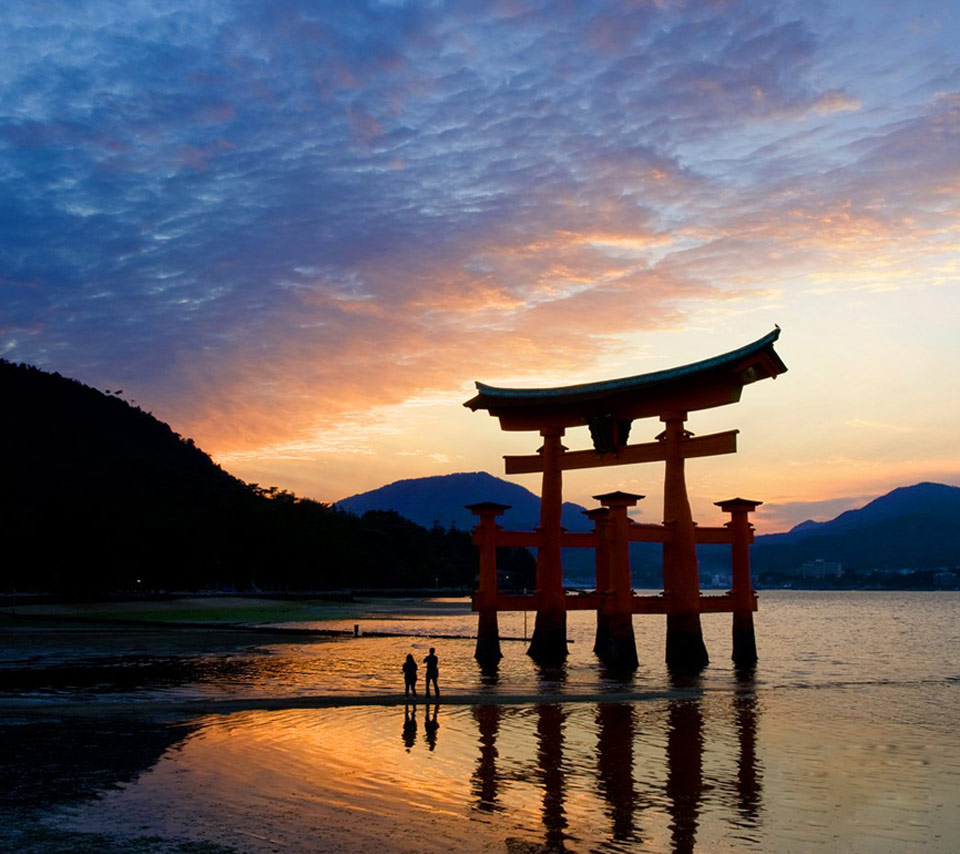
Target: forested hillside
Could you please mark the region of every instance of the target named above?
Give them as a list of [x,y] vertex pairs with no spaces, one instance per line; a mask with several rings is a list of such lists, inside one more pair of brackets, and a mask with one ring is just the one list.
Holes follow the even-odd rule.
[[[372,512],[360,517],[287,492],[246,484],[220,468],[200,449],[147,412],[125,402],[116,392],[104,393],[56,374],[0,360],[0,478],[4,486],[0,499],[5,541],[0,590],[46,590],[81,596],[113,591],[190,590],[205,588],[270,590],[473,585],[477,559],[468,532],[426,529],[390,512]],[[532,560],[526,552],[504,555],[516,574],[532,571]]]

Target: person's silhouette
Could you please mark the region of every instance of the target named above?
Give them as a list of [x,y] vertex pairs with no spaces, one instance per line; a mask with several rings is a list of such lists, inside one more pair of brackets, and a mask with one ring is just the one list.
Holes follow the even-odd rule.
[[408,653],[402,667],[402,671],[404,675],[405,691],[405,696],[412,694],[413,697],[417,697],[416,686],[418,666],[415,661],[412,655]]
[[425,685],[425,696],[430,697],[430,684],[433,683],[435,697],[439,697],[439,691],[437,683],[438,675],[438,659],[435,653],[435,648],[430,647],[428,656],[425,657],[424,662],[426,666]]

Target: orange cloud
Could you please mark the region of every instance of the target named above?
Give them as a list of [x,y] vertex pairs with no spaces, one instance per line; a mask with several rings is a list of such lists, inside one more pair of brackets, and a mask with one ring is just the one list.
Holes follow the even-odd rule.
[[812,104],[811,109],[816,112],[822,115],[828,115],[839,112],[850,111],[855,111],[861,109],[862,105],[860,101],[851,97],[841,90],[832,90],[825,93]]

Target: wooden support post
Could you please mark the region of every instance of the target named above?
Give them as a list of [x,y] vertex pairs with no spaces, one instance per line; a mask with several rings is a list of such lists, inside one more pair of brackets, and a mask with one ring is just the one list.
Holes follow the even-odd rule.
[[737,498],[715,503],[725,512],[730,513],[732,520],[725,525],[734,533],[731,548],[732,584],[731,596],[734,602],[732,634],[733,645],[732,658],[737,668],[749,668],[755,665],[758,659],[756,645],[753,616],[755,608],[755,594],[752,587],[750,567],[749,548],[753,540],[753,528],[749,521],[749,516],[762,502]]
[[540,526],[541,545],[538,550],[536,573],[537,582],[536,599],[537,610],[534,629],[528,653],[538,663],[549,666],[562,663],[568,654],[566,632],[566,608],[561,561],[562,457],[566,449],[561,442],[564,429],[541,430],[544,442],[539,452],[543,461]]
[[478,614],[478,628],[475,658],[482,664],[494,664],[502,658],[500,644],[497,607],[498,586],[497,581],[497,518],[511,506],[489,502],[483,502],[466,506],[470,511],[480,518],[474,530],[474,540],[479,552],[479,568],[476,607]]
[[607,608],[605,606],[605,598],[611,595],[610,551],[608,537],[608,527],[609,507],[601,507],[584,511],[585,515],[594,522],[596,593],[602,604],[597,608],[596,615],[597,620],[594,649],[596,655],[602,657],[607,647],[609,633]]
[[633,600],[629,550],[630,539],[629,534],[630,521],[626,509],[634,505],[645,496],[618,491],[593,497],[610,510],[608,523],[610,560],[610,594],[604,599],[603,606],[606,613],[607,643],[598,654],[605,663],[617,670],[633,671],[638,665],[638,661],[633,624]]
[[663,546],[664,593],[667,604],[666,662],[669,668],[677,672],[690,672],[699,670],[708,664],[708,655],[703,640],[700,618],[699,571],[696,550],[695,530],[685,484],[684,461],[681,451],[681,444],[688,435],[683,426],[687,413],[671,413],[660,416],[666,427],[660,438],[665,447],[664,525],[670,529],[671,535]]

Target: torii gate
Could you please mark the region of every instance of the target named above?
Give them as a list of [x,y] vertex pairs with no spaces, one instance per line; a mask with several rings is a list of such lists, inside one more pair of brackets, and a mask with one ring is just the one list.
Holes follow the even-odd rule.
[[[736,452],[736,430],[696,437],[683,427],[689,412],[739,402],[743,386],[788,370],[772,346],[780,334],[779,326],[758,341],[712,359],[649,374],[582,385],[543,389],[494,388],[477,382],[478,394],[463,405],[473,410],[487,409],[506,431],[539,431],[544,443],[534,456],[505,456],[506,474],[542,472],[540,525],[534,532],[506,532],[495,521],[509,506],[484,502],[469,507],[479,517],[474,539],[480,550],[479,583],[473,606],[480,613],[476,657],[483,662],[501,658],[497,613],[504,610],[536,610],[536,623],[528,653],[540,663],[555,663],[567,657],[566,610],[596,610],[598,615],[596,650],[600,657],[617,666],[636,667],[637,659],[632,623],[633,613],[662,613],[667,615],[666,662],[676,670],[697,670],[709,662],[700,624],[701,612],[733,612],[733,660],[742,667],[756,662],[752,612],[757,608],[750,580],[749,547],[753,537],[748,515],[761,503],[738,498],[716,503],[732,518],[723,528],[698,527],[694,523],[687,495],[684,469],[685,459]],[[663,525],[634,524],[626,513],[643,496],[620,492],[597,495],[602,507],[588,512],[596,527],[591,534],[566,533],[561,525],[563,470],[665,461]],[[505,596],[497,592],[496,549],[499,545],[537,547],[537,589],[531,596]],[[726,543],[732,546],[733,588],[727,595],[704,597],[700,595],[696,543]],[[630,584],[629,542],[663,543],[663,595],[650,597],[634,596]],[[563,589],[561,547],[593,547],[596,553],[597,583],[594,595],[568,595]],[[666,426],[653,443],[626,444],[633,420],[656,416]],[[594,448],[571,452],[560,442],[567,428],[588,425]]]

